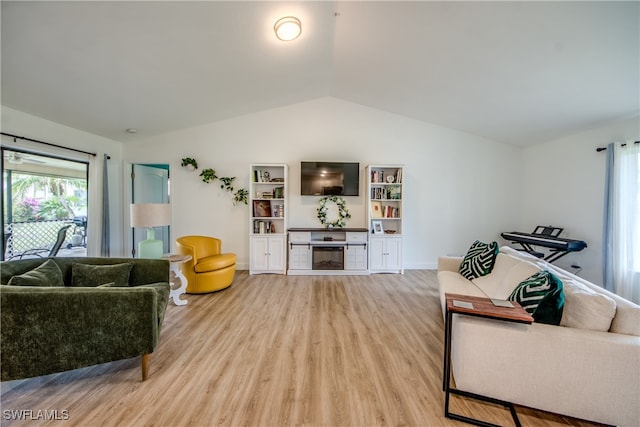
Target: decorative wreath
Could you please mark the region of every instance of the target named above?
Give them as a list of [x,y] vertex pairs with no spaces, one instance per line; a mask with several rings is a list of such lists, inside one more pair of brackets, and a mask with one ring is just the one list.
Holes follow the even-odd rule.
[[[328,228],[343,228],[346,224],[346,220],[352,217],[346,207],[346,201],[340,196],[332,196],[325,196],[320,199],[320,205],[317,211],[317,216],[321,223],[323,225]],[[327,222],[327,214],[328,210],[327,203],[332,202],[336,204],[338,208],[338,219],[332,222]]]

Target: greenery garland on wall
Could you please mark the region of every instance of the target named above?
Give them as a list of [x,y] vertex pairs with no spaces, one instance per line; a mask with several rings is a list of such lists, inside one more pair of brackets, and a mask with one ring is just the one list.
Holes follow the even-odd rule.
[[[204,183],[212,183],[217,179],[221,181],[220,188],[228,191],[233,194],[233,201],[234,205],[241,203],[248,204],[248,190],[243,188],[239,189],[234,192],[234,188],[232,184],[236,177],[218,177],[214,169],[210,168],[203,169],[199,175]],[[181,162],[181,166],[186,167],[191,170],[195,170],[198,169],[198,164],[196,160],[189,157],[184,157]]]
[[[346,220],[352,217],[346,207],[346,200],[340,196],[333,196],[325,196],[320,199],[320,205],[317,211],[317,216],[323,226],[330,228],[343,228],[346,224]],[[329,222],[327,220],[327,213],[328,211],[327,202],[332,202],[336,204],[338,209],[338,217],[335,221]]]

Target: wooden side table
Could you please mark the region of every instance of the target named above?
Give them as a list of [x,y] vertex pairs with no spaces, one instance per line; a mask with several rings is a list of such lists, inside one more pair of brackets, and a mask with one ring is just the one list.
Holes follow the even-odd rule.
[[[187,304],[187,300],[181,300],[179,296],[185,293],[188,281],[180,269],[180,265],[183,263],[188,262],[192,259],[192,255],[166,254],[161,258],[169,260],[171,272],[174,278],[170,278],[171,282],[171,287],[169,299],[173,299],[174,304],[179,306]],[[176,289],[176,278],[180,280],[180,284]]]
[[504,321],[528,324],[533,322],[534,318],[516,302],[510,301],[513,307],[503,307],[497,306],[488,298],[446,293],[445,295],[446,303],[445,332],[443,376],[443,389],[445,393],[445,417],[483,427],[500,427],[493,424],[449,412],[449,403],[450,393],[508,407],[516,426],[521,426],[514,407],[512,403],[456,389],[450,388],[451,366],[451,348],[452,320],[453,314],[465,315]]

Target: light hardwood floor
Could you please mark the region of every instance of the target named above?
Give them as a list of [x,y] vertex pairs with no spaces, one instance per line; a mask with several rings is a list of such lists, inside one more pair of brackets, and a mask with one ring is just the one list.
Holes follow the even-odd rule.
[[[409,270],[404,275],[328,276],[319,277],[268,275],[249,276],[246,271],[239,271],[233,285],[225,291],[204,295],[187,295],[188,305],[179,307],[169,303],[157,350],[152,356],[148,381],[140,382],[140,358],[109,363],[73,371],[25,380],[6,382],[1,385],[2,425],[121,426],[446,426],[466,425],[444,418],[442,384],[443,322],[439,304],[435,271]],[[506,426],[512,425],[509,412],[501,407],[453,397],[452,410]],[[595,426],[590,423],[520,407],[516,407],[523,426]],[[20,422],[8,419],[12,410],[31,410],[33,418],[42,410],[57,410],[59,419],[68,416],[68,420]]]

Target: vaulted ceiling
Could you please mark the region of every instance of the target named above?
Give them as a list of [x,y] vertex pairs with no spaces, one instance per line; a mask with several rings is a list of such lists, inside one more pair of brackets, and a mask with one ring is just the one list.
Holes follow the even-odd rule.
[[[640,2],[587,1],[551,2],[323,1],[283,2],[261,1],[203,1],[21,2],[1,1],[2,105],[122,142],[285,105],[329,96],[516,145],[539,143],[640,113]],[[296,15],[303,23],[302,37],[292,42],[280,42],[273,35],[273,23],[284,15]],[[126,128],[137,128],[138,136],[125,134]]]

